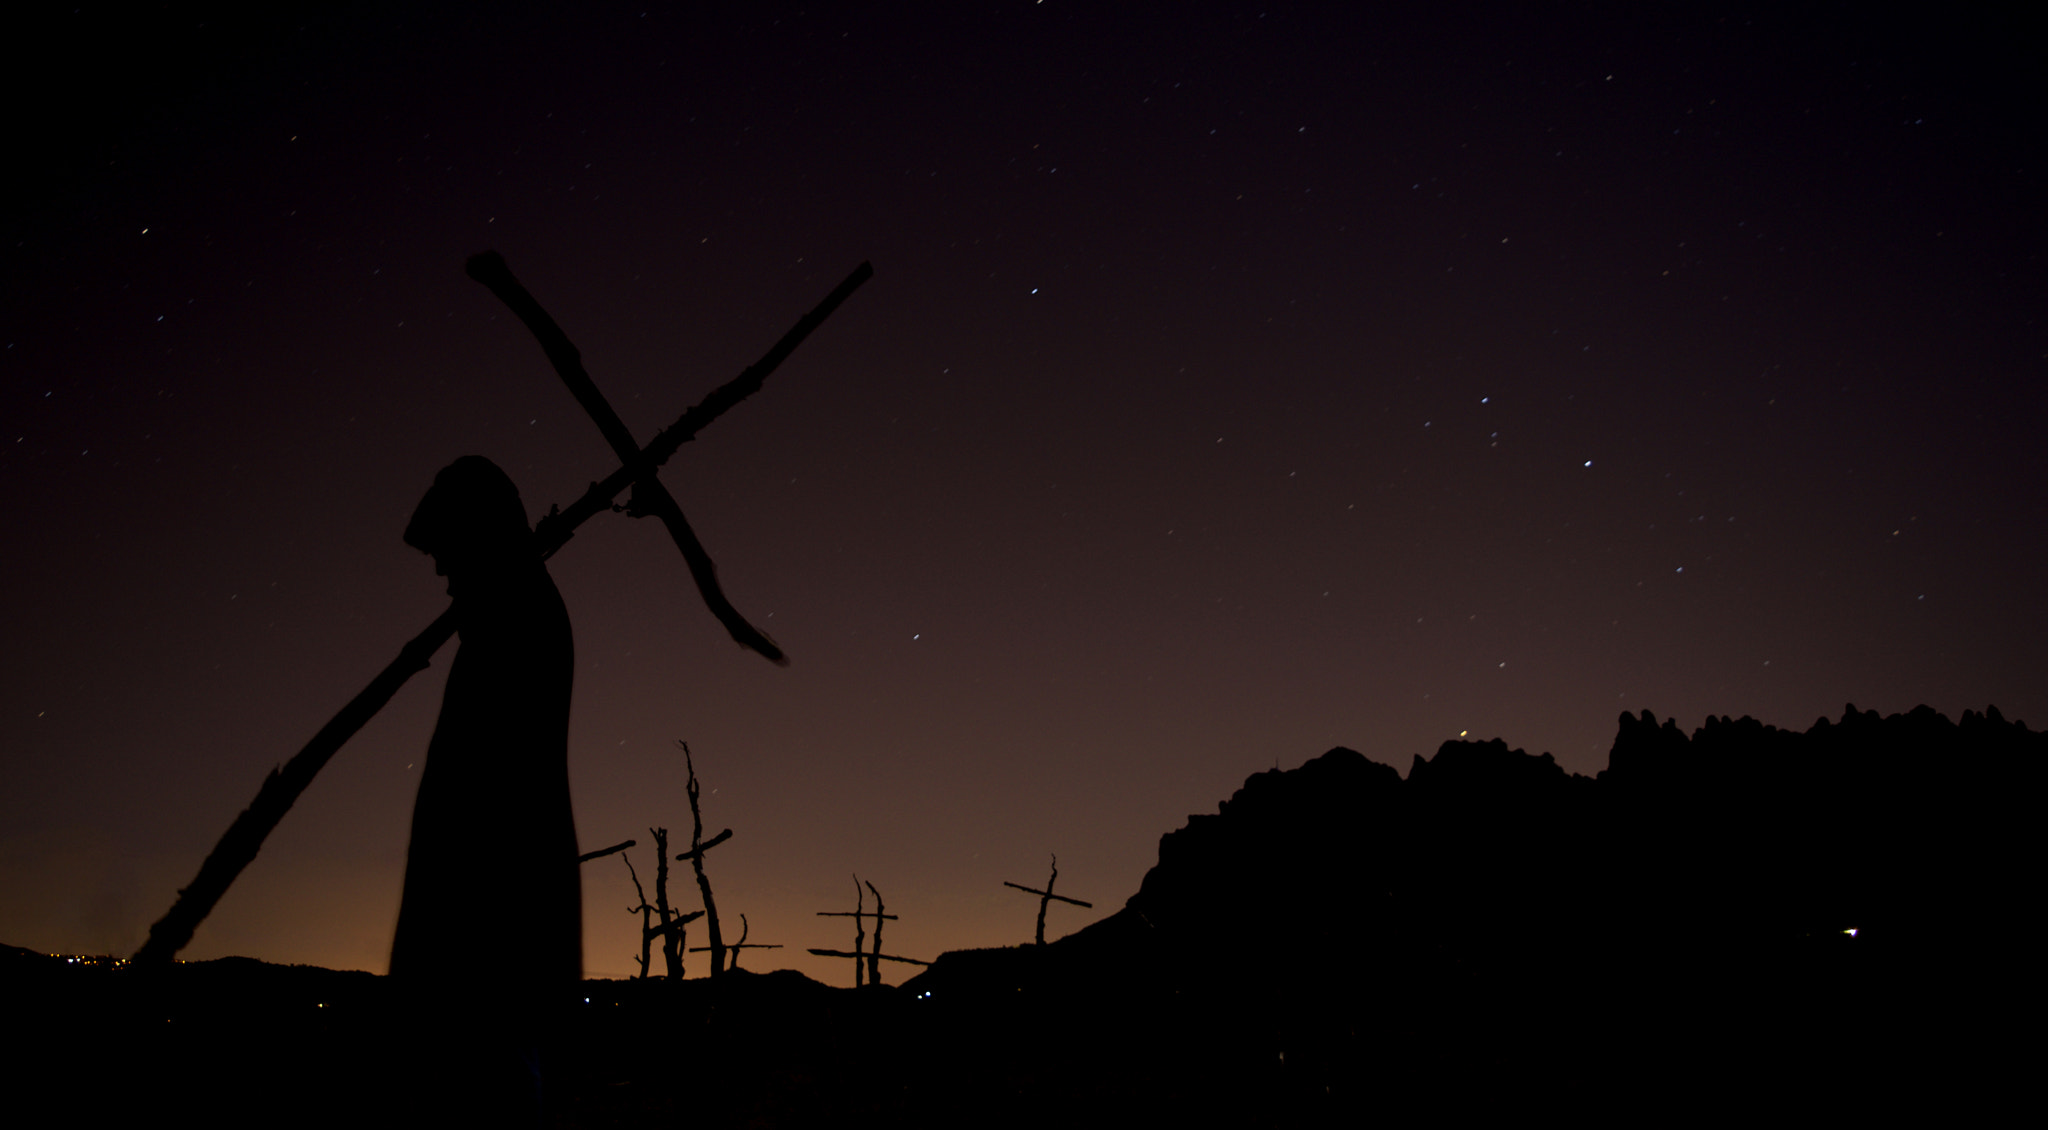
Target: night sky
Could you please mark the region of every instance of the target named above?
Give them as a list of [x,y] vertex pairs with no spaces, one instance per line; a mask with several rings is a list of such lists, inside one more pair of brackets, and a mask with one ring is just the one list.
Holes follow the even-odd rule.
[[[495,247],[582,349],[589,371],[642,441],[756,357],[863,259],[877,274],[749,401],[707,430],[664,471],[740,609],[791,654],[779,670],[726,639],[659,523],[603,514],[551,562],[578,644],[570,771],[584,849],[635,836],[644,879],[651,823],[689,835],[679,737],[696,753],[710,830],[736,830],[710,864],[727,934],[789,947],[744,959],[849,984],[851,971],[804,948],[847,948],[854,872],[888,898],[887,949],[911,956],[1029,940],[1037,905],[1001,882],[1039,884],[1059,856],[1058,936],[1123,905],[1170,831],[1259,772],[1346,745],[1401,768],[1463,732],[1601,770],[1622,709],[1699,723],[1724,712],[1802,730],[1823,713],[1996,706],[2045,723],[2044,169],[2037,62],[1998,18],[1879,16],[1855,5],[1391,5],[1002,3],[525,8],[366,6],[250,17],[199,4],[132,14],[66,4],[24,24],[9,82],[12,132],[0,321],[5,677],[0,682],[0,941],[51,951],[131,953],[256,787],[446,605],[442,579],[399,535],[438,467],[474,452],[506,468],[536,518],[618,464],[523,327],[461,267]],[[408,821],[451,647],[335,758],[185,953],[384,970],[399,897]],[[586,970],[629,974],[638,922],[623,865],[585,866]]]

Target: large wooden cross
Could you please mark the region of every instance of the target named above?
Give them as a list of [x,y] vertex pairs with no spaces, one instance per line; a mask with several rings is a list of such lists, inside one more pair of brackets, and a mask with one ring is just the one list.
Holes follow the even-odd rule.
[[[623,464],[564,510],[555,507],[534,527],[535,551],[545,560],[566,544],[583,521],[613,506],[613,500],[630,486],[634,490],[626,512],[660,517],[685,559],[708,607],[737,642],[781,665],[788,662],[778,647],[737,612],[718,586],[714,566],[671,495],[655,476],[660,466],[702,428],[760,388],[766,377],[859,286],[872,277],[872,267],[864,261],[753,365],[695,405],[641,448],[583,369],[578,350],[495,252],[485,252],[468,260],[468,274],[486,286],[520,316]],[[399,655],[287,762],[267,775],[254,800],[233,822],[167,913],[151,927],[149,938],[134,957],[137,963],[168,963],[181,950],[299,796],[339,748],[376,714],[456,631],[455,611],[452,607],[401,648]]]

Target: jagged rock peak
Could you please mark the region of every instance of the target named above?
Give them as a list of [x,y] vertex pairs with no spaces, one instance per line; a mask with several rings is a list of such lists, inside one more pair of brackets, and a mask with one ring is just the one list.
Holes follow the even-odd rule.
[[1520,749],[1510,749],[1501,738],[1484,741],[1445,741],[1427,762],[1417,754],[1407,779],[1411,787],[1494,792],[1553,787],[1577,776],[1566,773],[1549,752],[1533,756]]
[[1396,787],[1401,782],[1398,772],[1391,767],[1371,760],[1350,748],[1336,747],[1292,770],[1270,770],[1252,774],[1232,796],[1219,804],[1219,815],[1255,816],[1264,812],[1291,808],[1302,798],[1325,797],[1349,797],[1370,789]]

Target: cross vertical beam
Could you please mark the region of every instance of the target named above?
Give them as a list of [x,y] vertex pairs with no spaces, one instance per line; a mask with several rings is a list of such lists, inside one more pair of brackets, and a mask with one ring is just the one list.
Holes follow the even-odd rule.
[[1092,909],[1092,903],[1053,894],[1052,889],[1057,878],[1057,859],[1056,854],[1052,856],[1051,874],[1044,890],[1029,888],[1006,880],[1002,885],[1041,896],[1036,927],[1036,944],[1041,946],[1045,944],[1045,926],[1047,909],[1050,901],[1057,901]]
[[731,838],[732,831],[729,827],[708,842],[703,840],[703,824],[700,805],[701,787],[694,770],[694,763],[687,743],[679,740],[678,744],[685,754],[688,773],[686,793],[693,819],[692,848],[676,858],[691,861],[700,892],[706,916],[709,951],[711,955],[713,977],[725,973],[726,951],[712,890],[704,865],[704,857],[711,848]]

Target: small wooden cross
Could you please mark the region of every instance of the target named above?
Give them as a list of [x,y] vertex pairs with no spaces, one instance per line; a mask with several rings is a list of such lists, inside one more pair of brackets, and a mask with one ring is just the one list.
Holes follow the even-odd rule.
[[[857,901],[856,910],[852,912],[815,912],[819,916],[856,918],[856,947],[852,952],[812,948],[807,951],[813,955],[853,959],[855,963],[855,988],[862,987],[864,965],[867,984],[880,985],[879,962],[884,960],[927,967],[931,962],[881,953],[882,923],[887,920],[898,920],[898,916],[885,913],[881,894],[871,883],[864,883],[856,874],[855,879]],[[872,917],[876,924],[873,951],[864,951],[865,931],[863,921]],[[873,912],[864,912],[863,886],[876,897],[877,909]]]
[[[749,949],[784,948],[781,944],[748,943],[749,926],[746,915],[741,913],[742,931],[739,941],[725,944],[723,948],[730,954],[729,968],[736,971],[739,967],[739,951]],[[711,946],[692,947],[689,952],[710,952]]]
[[1005,886],[1041,896],[1036,929],[1036,945],[1045,945],[1045,926],[1048,903],[1055,900],[1085,908],[1092,908],[1092,903],[1053,894],[1052,890],[1057,877],[1057,858],[1055,853],[1052,857],[1051,873],[1046,888],[1042,890],[1030,888],[1004,880]]

